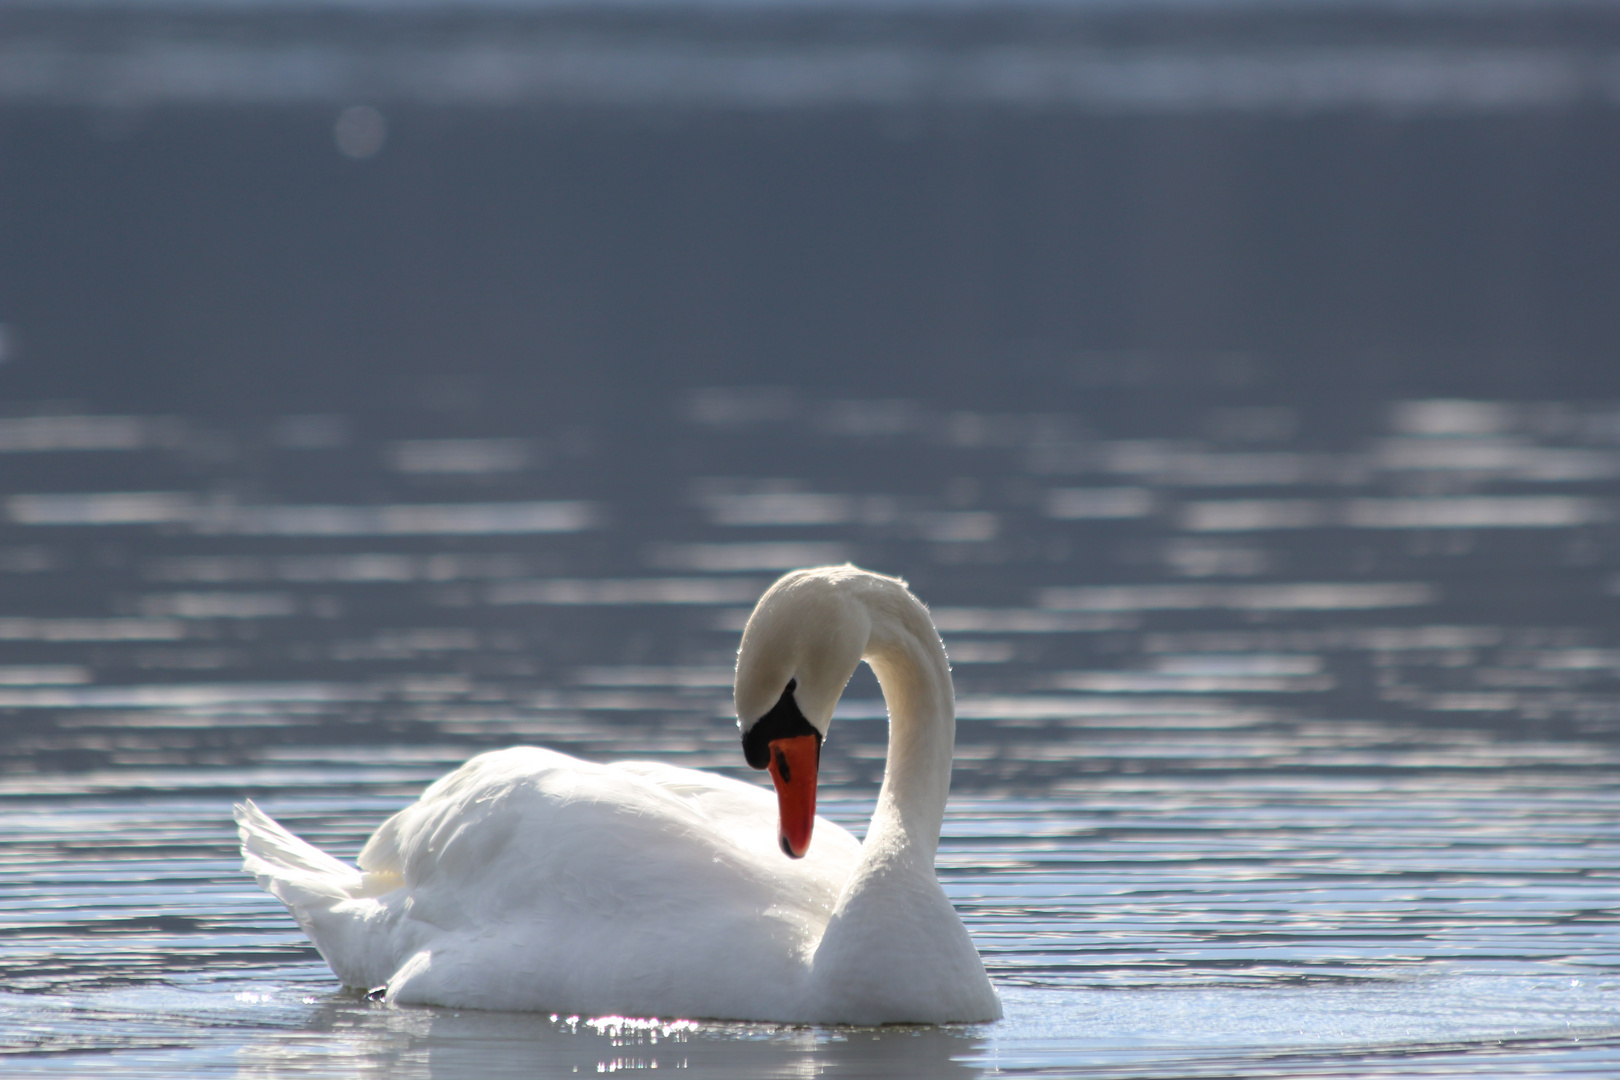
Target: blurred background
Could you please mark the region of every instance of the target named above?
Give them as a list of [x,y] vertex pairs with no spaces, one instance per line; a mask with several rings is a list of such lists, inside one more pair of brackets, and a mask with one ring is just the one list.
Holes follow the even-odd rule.
[[[654,756],[744,775],[729,707],[730,660],[750,604],[783,569],[846,559],[907,578],[933,609],[954,662],[962,721],[955,804],[941,869],[1003,988],[1151,987],[1164,968],[1202,986],[1377,978],[1488,955],[1523,973],[1613,972],[1616,738],[1620,727],[1620,7],[1572,0],[1053,0],[1020,4],[940,0],[642,0],[583,6],[534,0],[9,0],[0,6],[0,795],[17,818],[8,985],[51,996],[94,987],[259,979],[303,993],[329,977],[272,901],[236,881],[225,807],[247,793],[348,856],[380,818],[476,749],[533,740],[598,758]],[[857,828],[883,767],[878,687],[860,674],[827,748],[827,805]],[[109,959],[80,954],[57,906],[95,907],[75,873],[104,863],[109,829],[150,897],[94,916],[127,943]],[[1398,1014],[1463,1016],[1446,1045],[1523,1020],[1529,1005],[1509,987],[1498,1019],[1401,998]],[[95,1045],[96,1035],[49,1020],[28,1048]],[[1264,904],[1281,938],[1253,939],[1233,898]],[[1214,998],[1208,1026],[1169,1024],[1206,1046],[1236,1006]],[[1513,892],[1519,906],[1483,922],[1456,911]],[[1585,1014],[1614,1048],[1620,1025],[1605,997]],[[1053,946],[1099,918],[1112,943]],[[1314,892],[1331,864],[1338,900]]]
[[[1620,418],[1620,10],[1583,3],[626,3],[127,0],[6,6],[0,13],[0,435],[7,500],[0,538],[8,615],[149,620],[100,635],[19,622],[8,644],[20,684],[45,671],[120,685],[214,680],[565,679],[582,664],[725,664],[742,608],[779,569],[845,557],[906,576],[935,604],[1080,611],[1099,631],[1024,632],[958,647],[1001,659],[958,675],[1021,686],[1055,668],[1153,667],[1146,630],[1363,621],[1484,624],[1500,648],[1511,625],[1610,650]],[[1417,692],[1348,645],[1289,684],[1329,714],[1362,718],[1434,711],[1431,694],[1481,718],[1609,725],[1611,654],[1482,686],[1462,663]],[[1272,595],[1250,584],[1398,585],[1397,597]],[[1156,593],[1052,593],[1109,584],[1174,588]],[[1503,663],[1541,665],[1528,638]],[[588,582],[648,578],[619,596]]]

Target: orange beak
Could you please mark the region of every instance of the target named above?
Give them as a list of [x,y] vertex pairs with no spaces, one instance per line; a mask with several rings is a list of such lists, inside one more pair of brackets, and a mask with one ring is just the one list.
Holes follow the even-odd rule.
[[781,849],[791,858],[802,858],[807,852],[811,838],[815,814],[820,740],[812,734],[778,739],[769,743],[770,758],[768,768],[778,795],[780,823],[779,837]]

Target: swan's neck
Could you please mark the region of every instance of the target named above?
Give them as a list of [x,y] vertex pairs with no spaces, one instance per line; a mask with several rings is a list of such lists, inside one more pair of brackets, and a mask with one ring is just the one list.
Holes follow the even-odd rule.
[[863,656],[879,678],[890,714],[890,739],[885,776],[859,862],[850,874],[811,958],[805,991],[822,1020],[865,1024],[1000,1016],[999,1005],[974,946],[933,870],[950,784],[955,732],[954,700],[948,661],[926,609],[896,580],[847,570],[840,575],[870,618]]
[[865,655],[882,688],[890,717],[889,745],[885,775],[864,845],[866,862],[913,863],[931,872],[950,786],[955,733],[954,698],[948,662],[939,636],[921,603],[901,587],[883,591],[871,599],[872,629]]

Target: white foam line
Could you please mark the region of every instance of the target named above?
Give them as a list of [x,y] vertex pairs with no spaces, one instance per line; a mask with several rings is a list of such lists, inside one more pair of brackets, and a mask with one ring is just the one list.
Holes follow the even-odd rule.
[[586,530],[598,524],[598,515],[590,503],[574,501],[553,502],[438,504],[406,504],[375,506],[296,506],[232,508],[216,515],[204,515],[198,522],[199,531],[259,535],[355,536],[372,535],[472,535],[566,533]]
[[82,452],[87,451],[125,451],[141,449],[159,441],[156,436],[159,430],[173,426],[171,421],[133,416],[91,415],[28,417],[0,420],[0,453]]
[[850,558],[849,546],[839,542],[766,541],[768,542],[664,544],[650,545],[646,554],[648,564],[659,569],[720,573],[783,571],[798,568],[842,563]]
[[13,641],[70,642],[101,641],[158,641],[177,640],[186,637],[185,623],[169,618],[119,618],[95,619],[9,617],[0,619],[0,640]]
[[624,666],[620,667],[586,667],[576,672],[575,681],[583,685],[609,687],[731,688],[733,681],[733,671],[728,667],[678,667]]
[[1372,529],[1525,529],[1568,528],[1614,521],[1615,507],[1607,500],[1580,496],[1542,495],[1534,496],[1474,496],[1362,498],[1336,502],[1298,499],[1213,500],[1188,502],[1183,511],[1183,528],[1196,532],[1244,532],[1337,527]]
[[1439,589],[1427,583],[1297,583],[1256,585],[1141,585],[1042,589],[1037,597],[1038,606],[1051,610],[1096,611],[1195,610],[1291,610],[1308,611],[1355,610],[1423,606],[1439,600]]
[[937,629],[944,633],[1028,634],[1101,632],[1132,628],[1138,621],[1128,614],[1096,612],[982,608],[957,608],[945,607],[931,609],[931,615]]
[[1133,716],[1189,716],[1202,717],[1233,714],[1231,707],[1215,699],[1188,697],[1164,698],[1118,698],[1109,696],[1004,695],[964,695],[957,699],[956,714],[960,719],[1016,720],[1103,718]]
[[719,605],[755,602],[769,583],[749,579],[723,578],[573,579],[560,578],[509,581],[492,585],[485,597],[491,605],[624,606],[649,605]]
[[78,665],[12,665],[0,667],[0,687],[54,685],[76,685],[89,683],[92,678],[89,668]]
[[198,513],[197,500],[191,494],[176,492],[116,492],[85,494],[40,494],[14,495],[5,500],[6,515],[13,523],[28,526],[105,526],[191,523]]
[[364,688],[311,683],[215,684],[156,685],[111,687],[56,687],[0,688],[0,707],[21,708],[152,708],[205,709],[236,705],[309,703],[328,703],[361,700],[375,695],[374,691]]
[[1297,676],[1231,675],[1151,672],[1098,672],[1059,673],[1051,679],[1052,688],[1071,691],[1105,693],[1199,694],[1220,693],[1299,693],[1333,690],[1336,681],[1329,675]]
[[1526,45],[1432,47],[1355,45],[1261,49],[1098,47],[1060,42],[961,44],[928,42],[813,43],[657,38],[544,31],[478,39],[459,34],[439,46],[375,40],[352,46],[328,40],[166,39],[156,34],[111,47],[29,37],[0,45],[0,101],[144,105],[160,103],[324,103],[366,100],[469,105],[553,103],[779,109],[962,102],[1016,108],[1068,107],[1103,113],[1224,112],[1310,112],[1347,109],[1454,114],[1555,109],[1590,102],[1616,104],[1620,96],[1612,53]]
[[116,492],[110,493],[13,495],[4,501],[6,516],[15,524],[33,526],[118,526],[180,524],[204,534],[305,536],[544,534],[583,531],[599,524],[599,514],[591,503],[579,501],[548,501],[497,503],[396,504],[373,506],[323,505],[285,506],[237,506],[208,503],[184,492]]

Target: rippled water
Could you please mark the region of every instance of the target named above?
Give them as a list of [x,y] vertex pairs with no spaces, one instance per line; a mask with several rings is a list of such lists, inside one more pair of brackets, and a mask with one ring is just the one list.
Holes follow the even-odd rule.
[[[1611,405],[1406,400],[1319,417],[1280,407],[1205,407],[1162,432],[1123,417],[987,414],[915,401],[824,401],[777,390],[696,393],[650,430],[634,469],[600,431],[445,431],[441,421],[303,415],[250,423],[15,410],[0,426],[7,481],[0,542],[0,1073],[504,1076],[676,1067],[722,1076],[1059,1074],[1096,1076],[1613,1075],[1620,1067],[1620,637],[1614,622],[1620,415]],[[939,868],[1003,995],[1008,1019],[968,1028],[857,1031],[396,1008],[345,996],[279,905],[239,872],[229,804],[250,795],[296,831],[345,857],[425,784],[481,748],[537,741],[591,758],[652,757],[745,776],[729,711],[729,660],[751,601],[782,568],[845,559],[905,574],[933,608],[955,665],[961,719],[956,782]],[[859,830],[880,776],[885,733],[875,681],[859,673],[826,746],[825,812]]]

